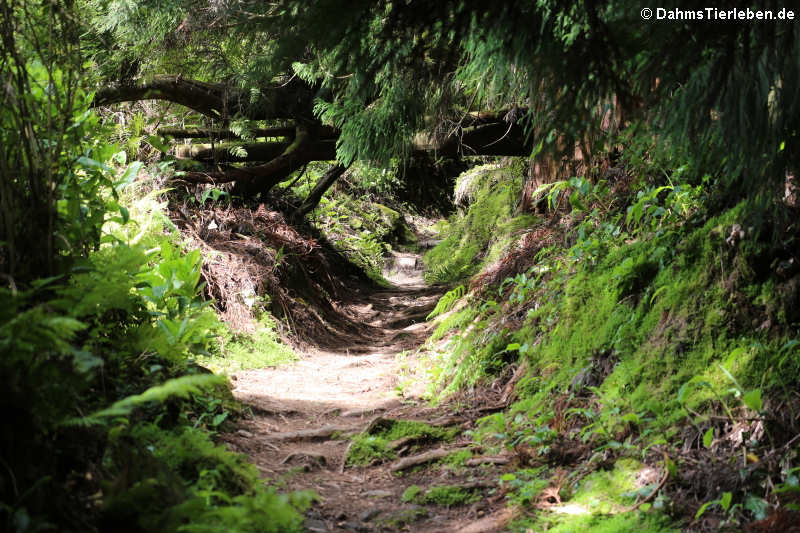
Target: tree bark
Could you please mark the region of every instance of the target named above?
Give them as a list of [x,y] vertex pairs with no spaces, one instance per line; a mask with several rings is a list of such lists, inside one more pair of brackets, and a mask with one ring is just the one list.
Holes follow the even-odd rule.
[[148,83],[137,85],[116,85],[98,90],[91,106],[97,107],[131,101],[151,99],[164,100],[180,104],[212,118],[224,120],[238,115],[253,120],[300,119],[310,123],[318,122],[313,115],[313,100],[316,90],[296,77],[281,86],[262,88],[260,98],[253,102],[250,91],[229,87],[223,84],[210,83],[170,75],[156,77]]
[[414,153],[433,152],[438,155],[453,157],[475,155],[500,156],[529,156],[533,147],[531,140],[526,139],[523,127],[517,123],[495,122],[455,129],[451,135],[441,140],[435,140],[419,139],[414,143]]
[[[259,162],[268,161],[279,156],[289,148],[292,143],[286,142],[274,142],[270,143],[250,143],[238,145],[224,145],[211,148],[202,145],[188,146],[180,146],[176,148],[176,157],[184,159],[192,159],[199,162],[208,163]],[[334,140],[320,140],[311,142],[304,148],[303,152],[308,161],[328,161],[336,158],[336,144]],[[238,155],[230,150],[236,146],[241,147],[247,155]]]
[[[521,126],[503,123],[496,123],[465,128],[458,136],[454,135],[439,143],[420,140],[414,144],[413,155],[417,156],[434,153],[439,156],[454,157],[469,155],[512,156],[526,156],[530,154],[532,147],[530,142],[526,141]],[[197,161],[207,163],[257,162],[268,161],[280,155],[291,145],[287,142],[273,142],[269,143],[250,143],[239,145],[222,145],[212,148],[200,145],[196,146],[178,147],[175,154],[181,158],[190,158]],[[307,161],[328,161],[336,158],[335,139],[311,141],[303,150]],[[234,146],[240,146],[247,155],[238,155],[230,150]]]
[[[240,139],[241,137],[232,131],[221,129],[203,129],[160,128],[156,131],[158,135],[172,137],[178,139],[216,139],[225,140]],[[284,137],[293,138],[295,133],[295,127],[274,127],[276,128],[256,129],[252,131],[254,137],[258,138],[263,137],[267,138],[274,137]]]
[[318,205],[321,199],[324,194],[342,174],[346,171],[347,167],[337,164],[328,169],[328,171],[322,176],[313,189],[308,195],[299,208],[294,212],[293,216],[297,219],[301,219]]
[[[283,85],[261,89],[259,98],[252,100],[250,91],[230,87],[220,83],[210,83],[173,76],[159,76],[147,83],[135,86],[121,85],[101,89],[95,94],[94,107],[129,101],[157,99],[178,103],[205,115],[224,122],[232,117],[239,116],[254,120],[292,120],[295,124],[294,129],[279,127],[255,130],[254,135],[261,137],[286,137],[286,142],[249,143],[241,145],[246,155],[237,155],[229,146],[190,148],[182,155],[207,164],[252,162],[261,164],[247,167],[235,167],[206,172],[188,171],[179,178],[192,183],[223,183],[236,181],[241,191],[247,194],[265,192],[311,161],[330,161],[336,159],[336,141],[340,131],[322,125],[313,114],[313,100],[316,95],[316,89],[295,76]],[[424,137],[415,142],[412,150],[415,157],[432,153],[439,157],[458,157],[466,155],[527,156],[532,152],[533,142],[526,136],[521,120],[527,114],[524,108],[465,113],[443,137]],[[331,168],[314,190],[298,209],[298,216],[303,216],[317,205],[322,195],[345,170],[338,165]],[[236,135],[228,129],[208,129],[186,130],[163,128],[158,133],[183,138],[237,139]]]
[[[160,128],[156,131],[158,135],[172,137],[178,139],[209,139],[232,140],[242,138],[231,130],[202,128],[194,129],[168,128]],[[283,127],[258,128],[251,131],[253,138],[267,138],[282,137],[294,139],[296,129],[293,125]],[[338,136],[339,132],[336,128],[325,126],[319,126],[316,135],[318,139],[334,139]]]
[[294,141],[290,144],[284,143],[266,143],[261,149],[270,151],[268,158],[268,162],[256,166],[240,168],[231,168],[223,171],[205,172],[194,171],[183,174],[180,179],[195,183],[208,183],[217,184],[235,181],[242,192],[249,195],[268,192],[271,188],[287,178],[291,173],[301,168],[310,161],[319,160],[335,160],[335,141],[321,141],[313,142],[309,129],[298,125]]

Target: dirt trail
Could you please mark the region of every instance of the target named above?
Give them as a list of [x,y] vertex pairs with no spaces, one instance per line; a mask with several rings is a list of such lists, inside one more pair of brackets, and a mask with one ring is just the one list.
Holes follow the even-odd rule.
[[[369,341],[351,343],[336,350],[309,349],[295,365],[241,372],[234,376],[235,396],[253,409],[254,417],[241,422],[239,430],[224,437],[231,447],[249,455],[264,475],[283,490],[312,489],[321,499],[307,514],[305,526],[311,532],[344,531],[401,531],[474,532],[499,530],[509,517],[501,494],[496,493],[499,466],[451,467],[433,463],[393,473],[398,460],[437,450],[459,449],[471,444],[462,434],[447,442],[415,442],[398,448],[396,461],[357,468],[344,463],[350,441],[347,436],[362,431],[378,418],[409,419],[465,429],[471,425],[471,419],[446,407],[432,408],[416,398],[400,397],[396,391],[401,368],[396,354],[419,347],[430,333],[425,317],[436,303],[443,290],[426,286],[422,280],[421,259],[415,254],[395,253],[389,262],[386,275],[394,286],[365,294],[354,291],[352,301],[338,303],[367,334]],[[425,505],[401,501],[404,490],[413,484],[425,489],[437,485],[459,485],[474,493],[476,501],[461,506]]]

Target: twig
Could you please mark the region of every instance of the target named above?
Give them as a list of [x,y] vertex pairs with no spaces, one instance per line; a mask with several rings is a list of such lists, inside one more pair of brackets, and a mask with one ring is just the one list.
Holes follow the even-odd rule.
[[659,484],[647,497],[636,503],[633,506],[623,510],[622,512],[631,512],[637,509],[642,505],[650,501],[655,498],[656,494],[664,487],[669,477],[669,471],[668,464],[669,458],[666,452],[662,452],[664,459],[664,474]]
[[486,464],[501,465],[508,464],[511,460],[510,456],[504,455],[499,455],[495,456],[481,456],[470,458],[465,461],[465,466],[471,467]]
[[342,459],[341,465],[339,469],[339,473],[344,473],[344,472],[347,462],[348,455],[351,447],[352,447],[353,441],[349,441],[345,449]]

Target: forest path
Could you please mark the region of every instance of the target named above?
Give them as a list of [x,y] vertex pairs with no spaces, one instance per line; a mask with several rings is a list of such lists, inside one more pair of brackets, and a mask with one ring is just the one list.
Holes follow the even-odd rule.
[[[418,466],[399,469],[397,462],[432,452],[440,455],[472,445],[463,433],[483,411],[472,408],[472,418],[452,405],[434,408],[405,391],[401,398],[397,390],[405,365],[415,364],[413,356],[397,357],[421,346],[429,335],[431,326],[424,318],[434,308],[444,289],[426,286],[422,278],[422,262],[417,254],[395,252],[388,261],[385,275],[393,287],[362,293],[354,290],[353,301],[338,303],[372,332],[371,340],[334,350],[308,349],[294,365],[246,371],[233,375],[234,395],[253,410],[254,417],[241,421],[238,431],[222,436],[233,449],[249,455],[265,477],[281,491],[311,489],[321,498],[306,515],[305,527],[310,532],[351,531],[487,532],[500,530],[510,517],[496,480],[503,465],[451,465],[427,461]],[[375,460],[365,467],[345,464],[352,436],[362,432],[377,433],[391,425],[393,420],[413,420],[452,430],[457,436],[444,440],[417,438],[393,444],[392,457],[383,462]],[[447,506],[440,501],[403,501],[404,490],[415,484],[423,495],[432,486],[454,486],[470,497],[471,502]]]

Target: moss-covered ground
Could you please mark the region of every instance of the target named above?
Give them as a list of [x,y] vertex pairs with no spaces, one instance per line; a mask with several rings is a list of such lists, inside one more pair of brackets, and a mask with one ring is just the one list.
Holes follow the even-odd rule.
[[[773,412],[782,405],[797,409],[798,321],[800,276],[791,259],[795,233],[782,205],[746,200],[726,206],[715,205],[711,178],[681,181],[674,175],[656,177],[647,163],[630,161],[624,176],[605,174],[600,170],[541,188],[540,218],[513,216],[521,175],[514,165],[474,169],[469,175],[473,192],[467,210],[453,217],[444,230],[445,241],[426,255],[430,280],[465,283],[469,276],[483,270],[453,311],[440,315],[428,350],[435,398],[444,399],[458,391],[490,384],[511,364],[526,364],[527,371],[515,388],[515,400],[508,410],[485,418],[473,434],[488,449],[512,451],[525,463],[547,468],[524,483],[516,476],[508,496],[532,514],[520,522],[518,531],[673,531],[683,527],[736,529],[763,519],[789,500],[763,485],[787,486],[796,451],[794,415]],[[530,495],[546,487],[555,466],[571,472],[561,505],[548,507]],[[669,474],[663,487],[634,485],[639,460]],[[533,253],[520,243],[519,226],[527,233],[555,235]],[[620,512],[639,498],[650,498],[634,512]],[[487,275],[489,264],[506,274],[499,278]]]
[[352,438],[346,461],[352,465],[366,465],[375,461],[382,462],[396,458],[396,449],[401,442],[415,444],[446,441],[458,434],[459,429],[434,427],[421,422],[405,420],[386,420],[365,430]]

